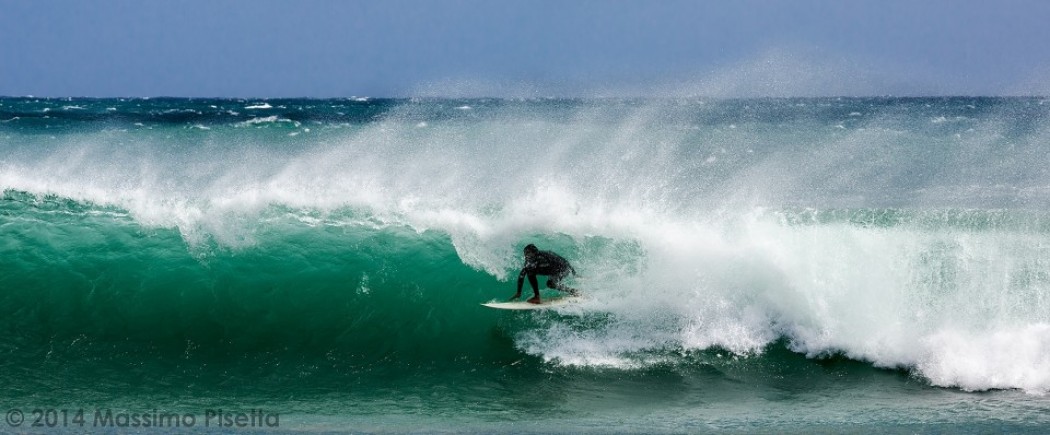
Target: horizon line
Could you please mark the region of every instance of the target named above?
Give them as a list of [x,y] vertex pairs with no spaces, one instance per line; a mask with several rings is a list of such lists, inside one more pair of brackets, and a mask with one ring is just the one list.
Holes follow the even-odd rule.
[[739,96],[693,95],[676,96],[656,95],[651,96],[635,95],[608,96],[594,95],[500,96],[496,95],[482,95],[460,96],[451,95],[381,96],[352,95],[346,96],[204,96],[200,95],[100,96],[81,95],[77,96],[29,95],[0,95],[0,99],[91,99],[100,100],[123,99],[187,99],[238,100],[359,100],[363,102],[374,100],[440,100],[444,99],[471,100],[493,99],[498,100],[625,100],[629,99],[648,100],[672,100],[695,99],[730,100],[789,99],[877,99],[882,98],[895,99],[962,98],[1050,98],[1050,94],[913,94],[896,95],[892,94],[870,95],[825,95]]

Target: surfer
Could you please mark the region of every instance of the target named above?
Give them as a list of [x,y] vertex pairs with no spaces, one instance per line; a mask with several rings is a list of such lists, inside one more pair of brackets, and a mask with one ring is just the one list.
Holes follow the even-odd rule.
[[520,298],[524,280],[527,276],[535,295],[526,302],[537,304],[541,303],[536,275],[542,275],[548,276],[547,287],[568,293],[574,297],[580,293],[575,289],[566,286],[560,282],[570,274],[576,275],[576,272],[569,262],[559,255],[549,251],[540,251],[533,243],[524,247],[525,264],[520,273],[517,282],[517,292],[510,300],[516,300]]

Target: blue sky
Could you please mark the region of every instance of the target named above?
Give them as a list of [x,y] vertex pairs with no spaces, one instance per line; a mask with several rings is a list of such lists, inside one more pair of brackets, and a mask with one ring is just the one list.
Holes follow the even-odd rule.
[[734,96],[852,95],[1020,95],[1050,94],[1050,1],[1036,0],[706,1],[653,0],[649,1],[423,1],[243,1],[235,0],[137,1],[0,0],[0,95],[75,96],[426,96],[691,95]]

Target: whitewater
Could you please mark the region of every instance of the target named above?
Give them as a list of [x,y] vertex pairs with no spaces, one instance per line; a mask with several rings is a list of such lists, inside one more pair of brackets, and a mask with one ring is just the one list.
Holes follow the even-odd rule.
[[[578,99],[0,99],[0,328],[6,332],[2,379],[11,387],[1,404],[22,407],[28,402],[190,409],[204,402],[266,404],[289,414],[287,427],[488,431],[510,422],[515,432],[602,430],[613,415],[625,431],[765,430],[866,425],[869,430],[910,430],[920,424],[941,424],[951,430],[1033,430],[1047,424],[1050,354],[1050,103],[1046,98],[938,98]],[[589,296],[578,305],[541,313],[500,313],[478,305],[513,294],[524,245],[560,252],[581,274],[571,283]],[[518,412],[546,415],[537,422]],[[150,381],[147,389],[124,378]]]

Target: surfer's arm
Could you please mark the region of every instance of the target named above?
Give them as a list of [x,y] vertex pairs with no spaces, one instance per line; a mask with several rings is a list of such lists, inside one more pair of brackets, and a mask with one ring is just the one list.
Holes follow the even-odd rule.
[[521,295],[523,285],[526,275],[526,269],[523,268],[520,273],[517,281],[516,292],[514,296],[510,299],[513,300],[518,299]]

